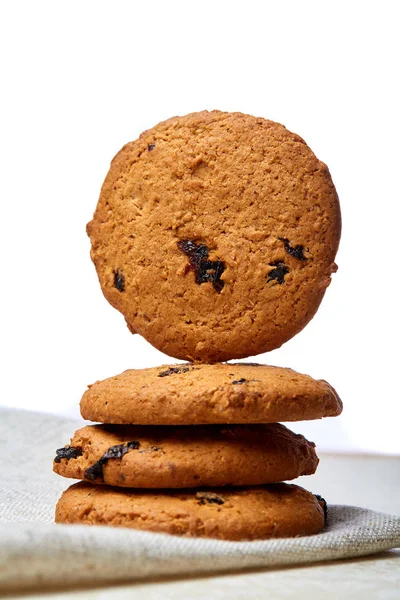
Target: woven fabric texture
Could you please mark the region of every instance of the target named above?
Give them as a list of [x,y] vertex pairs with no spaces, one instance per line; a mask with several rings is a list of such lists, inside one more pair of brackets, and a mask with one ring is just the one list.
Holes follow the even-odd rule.
[[80,422],[51,415],[0,408],[0,589],[11,589],[50,585],[69,585],[124,581],[157,576],[203,573],[261,567],[274,567],[361,556],[400,546],[400,518],[360,508],[347,506],[330,506],[327,526],[322,533],[309,537],[248,542],[226,542],[208,539],[191,539],[124,529],[54,524],[54,507],[61,493],[71,482],[52,473],[52,462],[56,448],[63,446],[81,424]]

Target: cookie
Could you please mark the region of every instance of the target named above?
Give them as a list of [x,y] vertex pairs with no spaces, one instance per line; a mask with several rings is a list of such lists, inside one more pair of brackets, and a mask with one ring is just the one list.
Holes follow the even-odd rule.
[[266,425],[234,425],[229,427],[216,425],[176,427],[121,425],[99,425],[87,426],[77,431],[71,440],[70,445],[58,450],[54,463],[54,471],[63,476],[116,486],[142,488],[186,488],[202,486],[240,486],[264,484],[294,479],[300,476],[314,474],[318,461],[313,444],[300,435],[296,435],[284,426],[277,423]]
[[114,159],[104,183],[93,219],[86,228],[91,240],[91,254],[104,295],[111,304],[123,314],[131,331],[140,334],[162,352],[183,360],[214,362],[250,356],[277,348],[301,330],[315,314],[336,267],[334,261],[340,239],[341,221],[338,198],[327,167],[319,161],[303,140],[278,123],[243,114],[206,111],[170,119],[143,133],[139,139],[124,146]]
[[280,483],[267,486],[240,488],[212,488],[212,490],[174,491],[163,491],[127,490],[80,482],[69,487],[63,494],[57,504],[55,519],[58,523],[119,526],[190,537],[205,537],[236,541],[311,535],[320,532],[324,525],[324,512],[322,504],[314,495],[298,486]]
[[268,423],[284,421],[306,420],[339,415],[342,409],[342,404],[336,392],[327,382],[297,373],[291,369],[262,365],[240,363],[242,364],[197,364],[165,365],[160,367],[126,371],[119,375],[93,384],[83,395],[80,405],[82,417],[90,421],[117,424],[168,425],[233,424]]

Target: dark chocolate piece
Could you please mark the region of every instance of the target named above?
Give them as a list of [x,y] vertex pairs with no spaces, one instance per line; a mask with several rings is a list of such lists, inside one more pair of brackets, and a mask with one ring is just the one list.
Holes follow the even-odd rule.
[[293,257],[299,260],[304,261],[308,259],[304,256],[304,247],[301,245],[297,245],[293,247],[290,244],[289,240],[286,238],[279,237],[279,240],[283,242],[284,244],[284,248],[287,253]]
[[106,451],[98,461],[91,466],[86,469],[84,473],[84,478],[93,481],[99,479],[103,480],[103,465],[108,462],[108,460],[117,458],[121,458],[130,450],[137,450],[140,446],[140,442],[136,441],[132,441],[125,444],[121,444],[109,447]]
[[140,446],[140,442],[138,441],[131,441],[127,443],[128,449],[133,450],[139,449]]
[[190,268],[194,270],[195,274],[195,280],[198,285],[207,282],[211,282],[215,290],[219,293],[221,292],[224,286],[224,281],[220,280],[225,268],[225,262],[217,260],[215,261],[208,260],[209,251],[206,245],[202,244],[197,245],[196,243],[190,240],[184,240],[177,243],[181,251],[188,256],[190,264]]
[[[103,480],[103,462],[101,458],[100,460],[95,463],[91,466],[86,469],[84,473],[84,478],[89,480],[91,481],[100,480],[98,479]],[[106,462],[108,461],[103,461]]]
[[147,151],[151,151],[155,148],[155,144],[153,143],[152,143],[150,144],[149,144],[147,149],[149,150]]
[[268,274],[268,278],[267,282],[275,280],[280,284],[284,284],[284,277],[290,270],[283,262],[278,260],[271,263],[270,262],[270,266],[274,267]]
[[232,384],[240,385],[246,382],[247,380],[245,378],[241,378],[238,380],[234,380],[233,379]]
[[222,505],[225,501],[224,497],[218,494],[211,492],[204,492],[200,491],[196,493],[196,497],[199,501],[199,503],[203,505],[207,503],[214,504]]
[[56,450],[56,456],[54,460],[56,463],[60,463],[62,458],[66,458],[64,459],[69,460],[81,456],[83,452],[81,447],[74,447],[68,445],[64,447]]
[[124,292],[125,290],[125,279],[123,275],[120,271],[114,271],[114,287],[119,290],[117,291]]
[[165,371],[159,373],[157,377],[165,377],[173,374],[177,374],[184,373],[190,371],[190,367],[181,366],[183,367],[172,367]]

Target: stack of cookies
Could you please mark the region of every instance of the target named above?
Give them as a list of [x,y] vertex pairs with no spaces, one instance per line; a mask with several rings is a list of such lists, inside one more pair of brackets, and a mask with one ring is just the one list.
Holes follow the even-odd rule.
[[315,314],[336,267],[334,260],[340,237],[340,211],[337,195],[326,166],[318,160],[302,139],[276,123],[238,113],[212,111],[171,119],[142,134],[138,140],[126,145],[114,159],[102,189],[96,212],[88,227],[94,261],[104,295],[123,314],[132,333],[140,333],[158,349],[187,363],[130,371],[91,385],[81,399],[82,418],[101,424],[87,426],[77,431],[67,446],[58,450],[53,466],[58,475],[83,480],[67,489],[56,506],[57,523],[105,524],[182,535],[237,540],[306,535],[320,532],[326,519],[326,501],[297,486],[283,482],[314,473],[318,464],[315,445],[279,423],[339,415],[343,404],[330,384],[287,369],[252,363],[226,363],[277,348],[301,330]]

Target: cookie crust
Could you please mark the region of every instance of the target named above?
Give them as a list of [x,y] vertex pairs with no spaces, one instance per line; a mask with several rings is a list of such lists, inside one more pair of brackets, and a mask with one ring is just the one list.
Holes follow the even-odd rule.
[[149,488],[186,488],[204,486],[242,486],[272,483],[294,479],[302,475],[309,475],[315,472],[318,462],[314,444],[279,423],[267,425],[199,426],[175,427],[149,426],[119,426],[101,425],[87,426],[77,431],[71,440],[70,445],[57,451],[57,456],[54,462],[54,471],[62,476],[122,487]]
[[283,483],[266,486],[242,488],[215,488],[206,491],[198,490],[181,492],[169,491],[142,491],[113,488],[81,482],[73,485],[64,492],[57,504],[55,519],[57,523],[118,526],[190,537],[205,537],[236,541],[312,535],[321,531],[324,525],[324,515],[322,506],[314,495],[298,486]]
[[327,167],[319,160],[301,138],[278,123],[239,113],[204,111],[170,119],[143,133],[138,140],[126,144],[113,160],[102,188],[95,213],[87,228],[91,241],[91,254],[103,292],[108,301],[124,315],[131,331],[139,333],[158,349],[176,358],[193,361],[214,362],[246,357],[277,348],[301,330],[315,314],[336,268],[334,261],[341,233],[341,217],[337,194]]
[[307,420],[339,415],[342,410],[342,403],[335,390],[325,381],[317,380],[287,368],[242,363],[232,364],[201,364],[165,365],[155,368],[128,370],[114,377],[94,383],[83,395],[80,405],[82,417],[90,421],[113,424],[167,425],[236,424],[269,423]]

